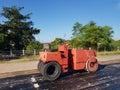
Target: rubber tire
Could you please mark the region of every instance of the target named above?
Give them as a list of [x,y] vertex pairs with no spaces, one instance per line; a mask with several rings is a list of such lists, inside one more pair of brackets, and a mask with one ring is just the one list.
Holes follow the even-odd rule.
[[42,70],[43,66],[44,68],[44,63],[41,61],[40,60],[37,67],[40,73],[42,73],[43,68]]
[[61,72],[61,68],[59,64],[55,62],[50,62],[45,64],[44,63],[44,68],[42,68],[43,70],[42,69],[42,74],[45,80],[51,81],[55,80],[60,76]]
[[86,71],[90,72],[88,73],[96,72],[98,68],[98,64],[97,60],[93,62],[94,61],[87,60],[85,70],[86,68]]

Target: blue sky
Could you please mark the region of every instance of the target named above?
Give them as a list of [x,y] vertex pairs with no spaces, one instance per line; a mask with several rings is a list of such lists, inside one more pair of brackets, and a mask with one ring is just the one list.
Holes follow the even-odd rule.
[[[72,28],[76,21],[84,25],[85,24],[92,20],[96,22],[97,25],[103,26],[107,25],[112,27],[114,32],[113,37],[113,38],[117,40],[120,39],[120,0],[0,0],[0,11],[1,11],[3,6],[14,6],[21,7],[23,6],[24,8],[22,12],[24,14],[32,13],[31,18],[31,19],[34,23],[34,27],[41,29],[41,30],[40,34],[36,35],[36,39],[42,42],[50,42],[54,40],[54,39],[58,37],[58,38],[71,39],[72,33]],[[1,16],[0,19],[2,20]]]

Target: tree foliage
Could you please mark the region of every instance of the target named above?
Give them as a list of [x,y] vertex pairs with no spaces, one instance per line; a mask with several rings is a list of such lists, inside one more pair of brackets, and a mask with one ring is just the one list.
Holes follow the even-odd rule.
[[112,41],[112,36],[113,32],[111,27],[109,26],[97,26],[95,22],[94,21],[90,21],[88,24],[84,25],[81,24],[77,22],[73,27],[73,28],[72,32],[73,31],[72,35],[73,33],[72,42],[72,46],[75,47],[79,47],[88,48],[90,47],[94,49],[97,49],[98,44],[100,44],[102,46],[109,46],[109,43],[113,42]]
[[[41,31],[38,29],[33,27],[33,22],[29,20],[30,18],[31,13],[25,15],[24,16],[21,12],[22,9],[23,11],[24,7],[19,7],[14,6],[10,7],[3,7],[3,9],[1,13],[0,14],[4,19],[5,17],[5,21],[2,21],[2,23],[0,23],[0,37],[2,38],[2,42],[0,42],[0,43],[4,43],[5,44],[4,48],[7,49],[9,49],[11,45],[10,46],[10,42],[13,42],[14,43],[14,47],[17,49],[19,49],[26,48],[26,47],[30,42],[35,40],[35,39],[34,35],[39,33]],[[1,47],[0,49],[2,49]]]
[[26,48],[28,50],[35,50],[33,49],[39,50],[43,49],[43,44],[42,44],[38,41],[33,41],[31,42],[30,42]]
[[51,41],[51,48],[53,49],[57,49],[59,44],[65,43],[67,41],[65,40],[60,38],[56,38],[52,43]]
[[120,50],[120,40],[113,40],[111,44],[110,43],[111,46],[110,50]]

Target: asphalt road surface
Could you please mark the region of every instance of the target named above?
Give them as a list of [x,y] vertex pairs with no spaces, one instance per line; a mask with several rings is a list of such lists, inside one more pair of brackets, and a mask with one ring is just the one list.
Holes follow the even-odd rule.
[[58,80],[50,82],[49,81],[45,81],[43,77],[39,74],[35,74],[29,75],[19,76],[8,78],[4,78],[0,79],[0,90],[120,90],[120,63],[116,63],[118,64],[101,65],[99,65],[99,68],[97,72],[95,73],[88,73],[84,71],[79,71],[73,72],[75,71],[70,71],[69,73],[63,74],[61,76]]

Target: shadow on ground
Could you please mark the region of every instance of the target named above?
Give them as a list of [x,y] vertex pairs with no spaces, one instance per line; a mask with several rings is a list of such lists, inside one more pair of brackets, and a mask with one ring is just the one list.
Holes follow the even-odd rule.
[[[70,75],[77,73],[82,73],[80,74],[88,73],[88,72],[84,70],[80,70],[74,71],[76,70],[68,69],[70,70],[66,73],[61,73],[59,80],[61,78],[63,78]],[[99,64],[97,72],[105,68],[107,65],[105,65]]]

